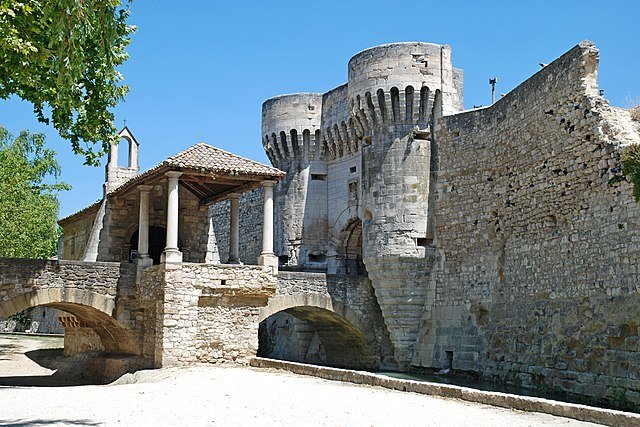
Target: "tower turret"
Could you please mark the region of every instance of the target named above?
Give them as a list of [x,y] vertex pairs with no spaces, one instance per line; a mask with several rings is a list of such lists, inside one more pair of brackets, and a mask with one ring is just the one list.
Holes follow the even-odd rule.
[[[262,109],[262,132],[263,146],[273,165],[287,172],[287,177],[278,183],[276,216],[275,251],[283,265],[315,264],[320,267],[325,261],[320,254],[324,253],[321,241],[326,232],[326,180],[310,179],[326,176],[326,163],[321,160],[320,127],[322,112],[322,94],[302,93],[275,97],[264,102]],[[313,192],[308,191],[311,184]],[[310,192],[312,197],[307,197]]]
[[451,61],[451,51],[448,46],[424,43],[398,43],[371,48],[357,54],[349,62],[348,92],[351,116],[361,124],[365,131],[364,145],[362,149],[363,249],[363,257],[395,349],[396,360],[402,368],[411,362],[423,307],[429,295],[429,280],[435,254],[433,247],[433,206],[435,175],[437,167],[437,148],[432,131],[436,116],[457,111],[462,107],[461,72],[453,69]]

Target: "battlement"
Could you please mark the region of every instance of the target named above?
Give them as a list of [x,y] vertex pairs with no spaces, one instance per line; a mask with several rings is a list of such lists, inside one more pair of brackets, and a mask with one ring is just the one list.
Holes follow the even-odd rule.
[[376,129],[384,131],[390,126],[398,127],[395,131],[405,135],[414,128],[427,129],[433,121],[435,105],[440,115],[451,114],[462,110],[462,70],[453,68],[451,60],[451,48],[445,45],[417,42],[407,42],[382,45],[363,50],[352,57],[348,64],[348,82],[323,94],[305,93],[282,95],[265,101],[263,105],[262,141],[265,151],[274,165],[286,170],[294,163],[306,164],[314,160],[329,162],[358,154],[362,146],[371,143],[373,134]]
[[287,170],[290,164],[300,161],[306,163],[319,157],[320,124],[322,112],[322,95],[313,93],[299,93],[278,96],[264,102],[262,108],[262,143],[268,157],[275,166]]

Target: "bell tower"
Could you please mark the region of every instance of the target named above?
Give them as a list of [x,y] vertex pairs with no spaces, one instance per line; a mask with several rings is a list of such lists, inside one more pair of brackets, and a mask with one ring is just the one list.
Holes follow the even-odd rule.
[[[138,175],[139,167],[138,160],[139,144],[128,127],[125,125],[118,135],[119,139],[118,143],[111,144],[106,169],[105,193],[108,193],[121,185],[128,180]],[[126,165],[119,165],[118,151],[119,145],[124,139],[128,144],[128,159]]]

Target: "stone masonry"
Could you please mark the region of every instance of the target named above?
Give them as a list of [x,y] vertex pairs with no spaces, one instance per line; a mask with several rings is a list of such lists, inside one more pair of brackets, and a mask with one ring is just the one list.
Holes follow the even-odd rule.
[[[632,184],[621,173],[621,154],[630,144],[640,144],[640,123],[627,110],[611,107],[597,89],[598,51],[591,42],[582,42],[489,107],[463,111],[463,72],[453,67],[449,46],[424,43],[400,43],[375,47],[356,54],[348,63],[348,82],[323,94],[305,93],[279,96],[263,102],[261,142],[272,164],[283,172],[199,143],[138,176],[137,143],[129,131],[130,162],[121,168],[112,156],[104,200],[63,220],[63,257],[112,263],[85,263],[1,260],[0,314],[7,315],[33,305],[55,306],[74,315],[62,321],[70,331],[69,352],[90,350],[139,357],[148,367],[195,363],[246,363],[254,354],[333,366],[466,371],[498,381],[577,395],[585,401],[638,410],[640,406],[640,334],[638,330],[639,295],[640,205],[634,200]],[[159,263],[149,257],[148,226],[166,231],[166,245]],[[133,264],[136,236],[143,256]],[[108,338],[115,332],[124,339]]]
[[[639,338],[637,316],[639,310],[637,217],[640,212],[629,182],[621,175],[620,155],[626,146],[640,143],[639,125],[626,110],[611,107],[597,90],[598,50],[586,41],[547,66],[490,107],[462,111],[462,72],[452,67],[450,47],[423,43],[400,43],[367,49],[348,61],[349,82],[326,93],[282,95],[263,104],[263,146],[273,164],[289,173],[279,186],[276,245],[282,268],[344,272],[353,251],[351,237],[358,230],[360,251],[355,256],[364,263],[386,326],[398,367],[470,371],[495,380],[575,394],[621,407],[640,406]],[[276,335],[304,342],[296,347],[280,339],[272,348],[286,359],[303,360],[305,331],[299,317],[279,315],[269,321]],[[309,355],[325,359],[320,347]]]

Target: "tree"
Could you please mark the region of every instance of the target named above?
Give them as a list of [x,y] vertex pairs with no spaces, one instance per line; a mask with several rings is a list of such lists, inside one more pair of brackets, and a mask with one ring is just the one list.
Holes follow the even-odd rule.
[[136,28],[125,23],[130,11],[121,5],[120,0],[0,0],[0,100],[15,95],[32,103],[39,121],[53,125],[63,138],[70,140],[74,152],[85,156],[85,164],[98,164],[99,158],[108,148],[110,143],[118,140],[114,124],[114,114],[109,110],[123,100],[129,88],[121,83],[123,76],[115,69],[128,58],[125,48],[130,43],[130,35]]
[[56,222],[58,213],[57,191],[70,189],[66,183],[57,181],[61,170],[55,159],[55,152],[44,147],[45,138],[43,134],[33,134],[23,130],[16,139],[4,128],[0,125],[0,257],[11,257],[45,258],[56,254],[58,231]]

